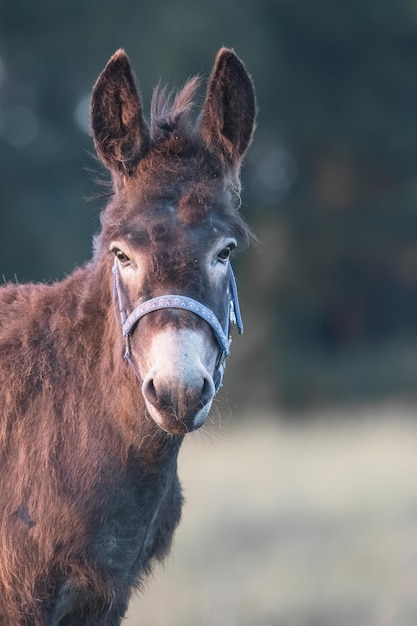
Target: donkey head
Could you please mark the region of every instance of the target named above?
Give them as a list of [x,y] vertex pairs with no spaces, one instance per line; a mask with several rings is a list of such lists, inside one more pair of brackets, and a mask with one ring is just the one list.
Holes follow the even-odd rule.
[[[115,280],[116,305],[121,309],[120,337],[124,331],[127,343],[126,356],[139,380],[148,412],[160,428],[172,434],[182,434],[201,426],[207,416],[221,377],[221,360],[225,355],[216,328],[216,322],[226,335],[233,291],[230,256],[234,248],[248,240],[250,233],[238,212],[240,163],[252,137],[256,107],[252,83],[243,65],[232,50],[220,49],[208,85],[202,111],[197,121],[192,120],[191,110],[198,79],[191,79],[180,92],[172,97],[163,90],[156,90],[152,102],[150,124],[146,123],[127,56],[121,49],[112,57],[95,85],[92,96],[91,117],[94,142],[99,158],[112,174],[114,195],[102,216],[102,231],[98,241],[96,253],[109,268],[112,264]],[[190,306],[180,307],[172,300],[156,299],[166,295],[182,297]],[[203,312],[213,315],[214,323],[192,310],[200,302]],[[150,302],[150,313],[144,314],[143,306]],[[154,303],[166,303],[162,308]]]

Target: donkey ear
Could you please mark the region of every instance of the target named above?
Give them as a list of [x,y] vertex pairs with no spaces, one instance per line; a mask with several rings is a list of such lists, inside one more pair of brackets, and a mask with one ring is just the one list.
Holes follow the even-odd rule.
[[256,112],[256,104],[253,83],[241,61],[231,49],[223,48],[218,52],[208,84],[201,120],[201,135],[206,144],[210,147],[221,151],[226,160],[234,167],[238,167],[243,156],[250,143],[254,127]]
[[127,176],[131,175],[141,156],[147,149],[149,142],[149,130],[143,118],[141,101],[138,94],[129,60],[125,52],[120,48],[110,59],[97,81],[93,89],[91,101],[91,123],[94,142],[98,156],[103,163],[113,174]]

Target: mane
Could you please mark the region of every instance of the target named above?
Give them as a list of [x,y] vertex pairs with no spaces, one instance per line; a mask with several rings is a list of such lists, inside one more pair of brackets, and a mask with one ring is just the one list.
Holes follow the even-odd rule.
[[[195,166],[196,171],[202,167],[207,170],[209,178],[215,178],[222,177],[231,194],[233,206],[237,209],[241,206],[241,185],[239,169],[232,168],[225,162],[224,155],[214,146],[207,146],[202,139],[200,132],[201,115],[194,114],[198,90],[201,84],[201,77],[197,75],[188,80],[182,88],[178,90],[172,89],[167,86],[156,85],[152,95],[149,120],[151,147],[149,152],[139,165],[144,180],[149,166],[152,171],[157,163],[158,176],[162,181],[163,175],[158,160],[162,154],[176,155],[181,158],[187,157],[196,157]],[[179,159],[171,165],[178,169]]]

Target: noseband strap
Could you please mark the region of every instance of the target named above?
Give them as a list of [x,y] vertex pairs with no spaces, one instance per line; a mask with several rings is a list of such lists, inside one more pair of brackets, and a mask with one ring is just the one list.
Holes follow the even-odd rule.
[[221,385],[225,366],[225,361],[230,352],[231,337],[230,324],[236,324],[239,334],[243,334],[243,325],[241,316],[235,277],[231,265],[228,265],[228,274],[229,282],[228,286],[229,304],[229,314],[224,328],[213,311],[196,300],[186,296],[169,294],[148,300],[138,305],[127,317],[123,308],[120,287],[120,281],[117,261],[116,259],[113,266],[114,286],[114,294],[118,303],[122,324],[122,332],[127,341],[125,357],[132,364],[128,340],[139,320],[147,314],[160,309],[175,308],[189,311],[197,315],[206,321],[212,329],[218,343],[220,350],[217,362],[217,375],[215,381],[216,392]]

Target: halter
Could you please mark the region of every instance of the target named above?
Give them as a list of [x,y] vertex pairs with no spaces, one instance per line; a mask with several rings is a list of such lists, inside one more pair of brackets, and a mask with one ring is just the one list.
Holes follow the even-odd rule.
[[231,335],[230,328],[231,324],[236,324],[239,334],[243,334],[243,325],[240,310],[236,282],[231,265],[228,265],[228,279],[227,293],[230,298],[229,303],[229,314],[224,328],[213,311],[196,300],[186,296],[169,294],[150,299],[140,304],[127,316],[123,308],[120,287],[120,276],[116,258],[113,266],[114,286],[114,295],[118,303],[122,325],[122,333],[126,340],[126,348],[124,356],[131,365],[137,375],[131,356],[129,340],[138,321],[147,314],[160,309],[173,308],[187,310],[197,315],[206,321],[212,329],[219,346],[219,353],[216,365],[215,387],[216,393],[221,386],[224,373],[226,358],[230,355]]

